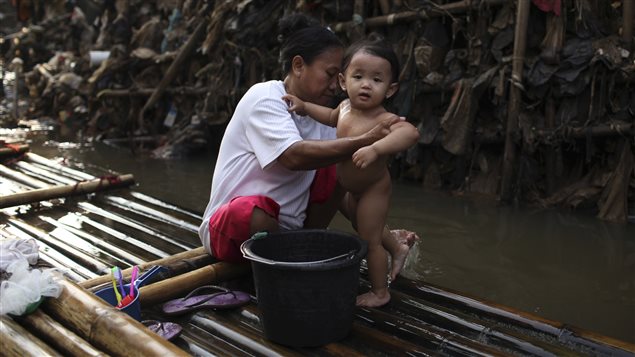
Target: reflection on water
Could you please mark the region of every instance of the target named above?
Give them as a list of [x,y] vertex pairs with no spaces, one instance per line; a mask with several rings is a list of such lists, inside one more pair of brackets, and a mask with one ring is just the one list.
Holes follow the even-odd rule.
[[[409,257],[404,273],[408,277],[423,280],[483,299],[530,312],[548,319],[560,321],[630,342],[635,342],[635,225],[618,225],[600,221],[594,217],[555,210],[539,210],[498,207],[496,203],[482,199],[451,197],[445,194],[425,192],[419,187],[411,184],[397,183],[394,188],[388,223],[393,227],[402,227],[417,231],[422,238]],[[85,170],[95,174],[104,169],[123,174],[133,173],[138,184],[136,190],[200,213],[206,207],[215,156],[166,161],[133,155],[128,151],[97,144],[89,146],[59,148],[32,144],[32,151],[49,158],[61,158],[85,165]],[[339,215],[332,224],[333,228],[351,231],[349,224]]]

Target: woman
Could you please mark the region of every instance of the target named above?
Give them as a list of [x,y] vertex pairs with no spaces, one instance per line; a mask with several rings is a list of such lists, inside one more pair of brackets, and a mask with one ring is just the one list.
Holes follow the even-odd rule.
[[[306,228],[326,228],[343,197],[343,191],[337,186],[333,164],[348,158],[359,148],[370,145],[390,133],[390,126],[400,119],[395,116],[381,123],[362,135],[336,140],[335,129],[321,124],[303,113],[291,114],[281,97],[286,94],[291,94],[305,101],[329,106],[335,97],[343,52],[343,45],[333,33],[304,15],[294,14],[281,20],[279,41],[281,40],[280,60],[285,77],[283,81],[274,80],[254,85],[245,94],[238,104],[222,140],[214,172],[210,197],[199,232],[202,243],[208,252],[220,260],[235,262],[244,262],[239,246],[258,231],[273,231]],[[403,265],[409,246],[417,238],[414,233],[399,231],[402,237],[396,237],[385,229],[385,242],[388,250],[401,252],[393,256],[392,279],[396,276]]]

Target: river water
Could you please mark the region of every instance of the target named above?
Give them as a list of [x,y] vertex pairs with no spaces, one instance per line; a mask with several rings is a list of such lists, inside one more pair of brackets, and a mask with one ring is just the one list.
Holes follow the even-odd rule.
[[[401,227],[416,231],[423,238],[414,247],[406,264],[404,275],[467,294],[477,298],[519,309],[547,319],[559,321],[635,344],[635,224],[619,225],[598,220],[594,216],[560,210],[502,207],[495,202],[482,198],[454,197],[443,193],[427,192],[415,183],[395,182],[388,223],[392,227]],[[31,151],[49,158],[62,158],[74,164],[83,165],[86,171],[105,170],[122,174],[133,173],[137,184],[134,189],[199,213],[204,210],[208,198],[215,157],[214,153],[193,158],[168,160],[150,158],[144,155],[134,155],[128,150],[97,143],[88,145],[39,143],[31,142]],[[343,217],[338,215],[330,227],[342,230],[352,231]]]

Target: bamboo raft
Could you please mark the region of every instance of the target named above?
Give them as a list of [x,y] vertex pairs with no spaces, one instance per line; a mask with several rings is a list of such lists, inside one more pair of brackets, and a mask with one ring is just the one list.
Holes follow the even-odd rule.
[[[217,283],[232,285],[254,294],[248,266],[217,262],[200,247],[197,231],[201,216],[128,188],[135,180],[129,175],[99,178],[29,152],[15,151],[0,152],[0,208],[0,239],[33,238],[38,242],[40,267],[57,267],[64,274],[62,295],[56,299],[48,298],[35,313],[22,317],[0,317],[0,355],[15,356],[65,355],[80,356],[202,355],[359,356],[410,355],[437,356],[553,356],[633,356],[635,345],[559,322],[550,320],[423,282],[399,278],[393,283],[391,304],[378,309],[357,308],[351,332],[345,339],[317,348],[289,348],[266,340],[262,330],[256,298],[249,305],[229,311],[204,310],[177,318],[165,318],[159,308],[163,301],[182,296],[199,286]],[[155,265],[167,267],[169,271],[140,289],[143,318],[177,322],[183,326],[183,334],[173,342],[164,341],[140,323],[102,301],[91,293],[109,283],[108,268],[115,265],[122,267],[125,280],[130,278],[131,266],[138,265],[143,269]],[[365,290],[369,285],[363,267],[359,287]]]

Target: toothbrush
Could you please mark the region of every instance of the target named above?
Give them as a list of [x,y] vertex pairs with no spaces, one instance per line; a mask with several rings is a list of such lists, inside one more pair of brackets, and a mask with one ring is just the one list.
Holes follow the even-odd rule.
[[117,301],[118,306],[120,304],[122,299],[121,295],[118,290],[116,283],[115,272],[115,267],[111,268],[112,283],[115,294]]
[[121,271],[118,267],[114,267],[113,269],[115,274],[115,277],[119,285],[121,291],[121,295],[124,296],[126,295],[125,290],[123,284],[123,277]]
[[129,290],[129,294],[133,299],[134,297],[134,284],[136,280],[138,275],[139,268],[136,264],[132,269],[130,284]]

